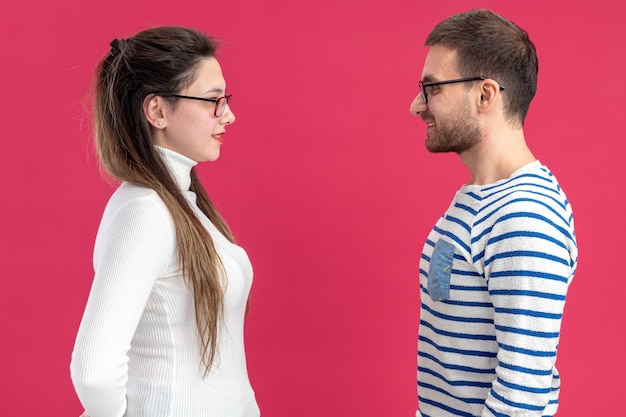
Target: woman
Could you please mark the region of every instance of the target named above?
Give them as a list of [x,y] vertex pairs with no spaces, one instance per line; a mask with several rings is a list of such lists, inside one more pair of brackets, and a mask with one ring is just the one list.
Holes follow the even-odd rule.
[[244,318],[252,279],[252,268],[245,251],[234,243],[231,233],[197,178],[194,167],[199,162],[217,160],[227,127],[235,121],[221,68],[215,57],[216,41],[194,30],[181,27],[162,27],[144,31],[124,40],[113,40],[111,51],[100,62],[95,75],[95,120],[97,149],[102,164],[111,175],[122,182],[106,206],[96,239],[94,253],[95,276],[72,356],[71,373],[75,388],[87,415],[94,417],[157,417],[166,416],[257,417],[260,413],[247,374],[243,337]]

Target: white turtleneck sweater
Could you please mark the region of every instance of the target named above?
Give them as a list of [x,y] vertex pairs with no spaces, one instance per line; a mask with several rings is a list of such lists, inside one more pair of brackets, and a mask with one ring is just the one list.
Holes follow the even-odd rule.
[[106,207],[97,235],[94,252],[95,276],[72,356],[71,375],[77,394],[87,413],[92,417],[258,417],[260,413],[248,378],[244,346],[244,318],[246,304],[252,281],[252,268],[246,252],[240,247],[229,242],[197,207],[195,194],[190,191],[190,172],[197,162],[164,148],[158,148],[184,195],[211,236],[226,272],[226,282],[223,323],[219,330],[218,354],[209,374],[204,379],[194,308],[193,289],[181,272],[173,220],[164,203],[153,190],[124,182],[112,196]]

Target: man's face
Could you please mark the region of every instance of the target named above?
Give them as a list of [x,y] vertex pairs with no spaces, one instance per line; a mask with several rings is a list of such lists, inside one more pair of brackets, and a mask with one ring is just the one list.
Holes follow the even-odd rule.
[[[411,105],[411,112],[420,116],[428,126],[427,132],[426,148],[432,153],[447,152],[461,153],[470,149],[480,142],[482,135],[482,131],[472,109],[468,86],[464,83],[457,83],[427,87],[428,104],[425,103],[421,93],[416,97]],[[435,82],[462,78],[457,71],[457,57],[455,51],[440,45],[430,47],[424,66],[422,77],[423,82]]]

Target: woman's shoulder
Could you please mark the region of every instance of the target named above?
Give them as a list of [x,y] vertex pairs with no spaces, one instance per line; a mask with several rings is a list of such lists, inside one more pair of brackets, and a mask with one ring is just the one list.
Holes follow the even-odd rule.
[[115,198],[120,199],[125,199],[125,200],[137,198],[158,198],[156,191],[150,188],[126,182],[122,182],[112,195],[111,199]]
[[105,208],[103,216],[102,223],[107,223],[116,219],[121,220],[140,221],[150,223],[157,225],[172,223],[171,216],[165,204],[156,191],[150,188],[128,183],[122,183],[110,198]]
[[155,190],[144,186],[124,182],[119,186],[111,196],[107,205],[126,205],[129,203],[142,201],[146,203],[151,203],[165,207],[165,205]]

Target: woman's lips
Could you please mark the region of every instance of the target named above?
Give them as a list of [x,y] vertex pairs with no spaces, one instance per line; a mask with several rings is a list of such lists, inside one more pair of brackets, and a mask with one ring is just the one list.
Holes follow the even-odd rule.
[[212,137],[213,138],[222,144],[224,143],[224,141],[222,137],[225,133],[226,132],[222,132],[218,134],[215,134],[211,135]]

